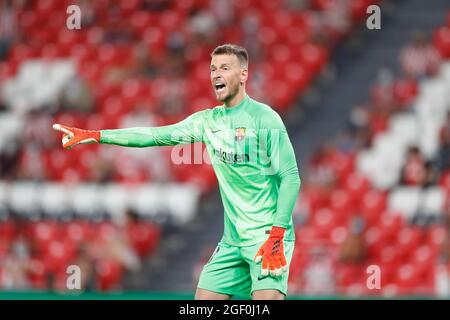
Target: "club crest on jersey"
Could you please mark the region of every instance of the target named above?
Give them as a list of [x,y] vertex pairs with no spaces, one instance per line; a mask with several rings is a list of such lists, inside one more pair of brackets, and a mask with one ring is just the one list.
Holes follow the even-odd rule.
[[245,137],[246,132],[246,128],[242,127],[240,127],[235,129],[235,139],[238,141],[242,141]]

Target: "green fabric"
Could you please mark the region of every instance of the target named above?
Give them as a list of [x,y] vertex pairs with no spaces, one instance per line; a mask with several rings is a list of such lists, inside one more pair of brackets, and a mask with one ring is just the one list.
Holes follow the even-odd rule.
[[300,179],[294,152],[285,127],[280,117],[273,109],[246,96],[240,104],[231,108],[220,106],[195,113],[177,124],[162,127],[101,130],[101,143],[133,147],[165,146],[197,142],[204,142],[212,163],[218,182],[224,208],[224,233],[222,241],[231,245],[246,246],[265,241],[268,237],[267,233],[273,225],[286,228],[285,240],[295,240],[292,218],[292,213],[300,187]]
[[[274,289],[279,291],[285,295],[288,293],[288,283],[289,271],[285,272],[279,277],[266,276],[261,278],[261,263],[256,263],[252,260],[263,243],[243,247],[233,246],[220,242],[209,261],[204,267],[199,279],[198,288],[247,299],[250,299],[253,291]],[[285,255],[288,266],[290,262],[293,254],[295,241],[284,241]]]

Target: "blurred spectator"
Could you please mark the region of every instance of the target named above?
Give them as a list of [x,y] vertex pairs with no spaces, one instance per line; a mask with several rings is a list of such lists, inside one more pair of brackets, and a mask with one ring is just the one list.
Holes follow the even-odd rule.
[[173,0],[143,0],[140,5],[140,8],[144,10],[157,11],[163,11],[169,9],[172,5]]
[[161,72],[161,66],[157,68],[158,61],[154,60],[156,59],[145,44],[141,42],[137,44],[133,47],[131,61],[126,64],[122,66],[112,66],[106,70],[105,75],[105,81],[109,83],[121,83],[126,80],[130,78],[144,78],[153,79],[157,76],[157,72]]
[[348,31],[351,25],[351,20],[349,4],[352,1],[328,1],[329,5],[322,11],[321,19],[324,30],[327,34],[328,40],[331,45],[337,43]]
[[440,132],[440,146],[437,157],[437,166],[441,173],[443,173],[450,169],[450,110],[447,114],[446,121]]
[[[6,104],[6,100],[5,102],[3,95],[3,90],[0,90],[0,113],[3,112],[8,111],[9,108],[8,107]],[[0,83],[0,89],[1,87],[1,81]]]
[[52,116],[48,113],[41,110],[30,110],[26,116],[26,122],[27,124],[24,128],[22,139],[27,145],[31,144],[36,146],[40,148],[49,148],[53,146],[55,142],[55,138],[53,134],[47,129],[53,124],[53,120]]
[[367,255],[367,250],[365,240],[363,234],[364,226],[364,222],[362,216],[354,216],[351,220],[348,235],[342,244],[339,254],[339,261],[346,263],[358,263],[363,262]]
[[96,14],[95,9],[93,5],[93,2],[89,0],[78,0],[77,4],[80,8],[81,14],[81,28],[86,28],[90,27],[94,25],[96,21]]
[[350,131],[351,130],[355,132],[358,130],[362,129],[366,129],[368,127],[369,119],[369,115],[370,117],[369,111],[367,107],[363,105],[358,105],[354,107],[353,107],[350,113],[349,120],[348,119]]
[[0,178],[7,180],[12,180],[16,177],[19,166],[19,160],[21,151],[20,146],[21,146],[19,140],[16,138],[3,147],[0,153]]
[[[97,183],[105,183],[113,181],[116,173],[115,170],[112,159],[107,155],[112,153],[108,150],[101,150],[105,152],[101,152],[97,155],[92,154],[92,156],[88,158],[86,162],[89,168],[90,176],[92,182]],[[95,161],[93,160],[95,156]]]
[[234,21],[233,1],[225,0],[212,0],[210,5],[211,7],[211,12],[212,12],[220,27],[222,28],[230,26]]
[[75,262],[73,263],[79,267],[82,275],[80,281],[81,279],[81,290],[86,291],[91,291],[95,290],[95,263],[90,255],[87,245],[82,243],[78,246]]
[[166,45],[169,51],[169,54],[178,56],[178,60],[183,61],[184,59],[184,51],[186,44],[185,36],[183,32],[178,31],[174,31],[169,34]]
[[440,297],[448,298],[450,295],[450,202],[447,198],[442,214],[442,220],[445,227],[445,236],[441,244],[438,261],[435,268],[435,281],[436,295]]
[[380,68],[378,71],[377,78],[374,84],[372,84],[371,91],[371,96],[373,104],[377,108],[389,108],[393,105],[394,101],[393,97],[394,97],[393,93],[394,85],[394,78],[391,70],[387,68]]
[[412,186],[416,185],[422,185],[425,181],[427,177],[427,172],[424,159],[423,159],[419,149],[415,146],[411,146],[408,150],[405,163],[402,170],[401,177],[401,184],[408,185]]
[[5,0],[0,3],[0,61],[5,60],[8,54],[11,47],[16,39],[19,35],[18,14],[16,9],[16,5],[13,0]]
[[61,109],[70,111],[93,112],[94,102],[93,97],[90,88],[81,78],[77,77],[73,77],[72,81],[68,81],[67,85],[63,89],[61,93],[59,98],[59,102],[61,106]]
[[441,62],[441,58],[437,50],[431,44],[427,43],[424,33],[420,31],[417,31],[412,34],[412,43],[403,48],[400,55],[400,61],[402,70],[407,77],[413,77],[417,79],[420,79],[425,76],[431,76],[435,75],[439,68]]
[[350,137],[354,140],[356,150],[364,149],[370,147],[371,141],[371,137],[370,133],[369,122],[371,115],[369,109],[366,105],[361,104],[354,107],[351,111],[348,120],[348,129]]
[[309,8],[311,0],[284,0],[285,5],[291,10],[303,10]]
[[372,107],[371,110],[369,122],[370,134],[372,138],[381,133],[385,132],[388,128],[389,120],[392,114],[393,108],[392,110],[391,105],[384,105],[384,106],[376,108]]
[[23,238],[17,238],[11,245],[10,253],[6,257],[2,263],[2,267],[3,271],[0,275],[0,288],[8,290],[21,290],[28,288],[29,284],[27,277],[27,261],[29,258],[29,254],[27,244]]
[[135,40],[132,31],[128,26],[128,22],[126,20],[122,15],[120,8],[117,3],[111,2],[107,9],[106,18],[106,24],[104,28],[105,32],[103,36],[103,42],[116,44],[117,43],[127,43],[131,42]]
[[326,188],[326,189],[330,188],[334,185],[336,180],[336,176],[332,167],[330,164],[333,147],[328,144],[322,144],[313,154],[310,160],[308,174],[309,181],[314,185]]
[[[242,36],[243,40],[242,41],[243,45],[247,50],[248,54],[252,57],[252,64],[255,65],[263,58],[264,54],[264,49],[260,41],[255,41],[258,37],[261,27],[259,16],[254,12],[250,12],[241,19],[240,25],[243,34]],[[253,72],[253,76],[249,78],[250,82],[256,76]]]
[[160,101],[158,108],[158,114],[165,116],[181,116],[184,114],[184,110],[186,98],[187,88],[186,81],[183,77],[177,76],[173,76],[158,80],[161,89],[158,93]]
[[126,238],[126,234],[118,232],[111,235],[110,239],[106,242],[104,248],[104,252],[107,257],[117,261],[127,270],[134,272],[138,271],[141,267],[141,263],[138,256],[131,246],[128,239]]
[[336,147],[338,151],[348,154],[353,152],[358,149],[358,142],[355,134],[348,130],[345,130],[339,134],[338,135],[335,140]]
[[25,144],[21,151],[20,158],[17,162],[18,164],[18,168],[14,178],[26,180],[43,181],[47,178],[46,171],[46,165],[43,159],[43,154],[41,148],[35,144]]
[[304,283],[303,294],[310,295],[331,295],[335,293],[335,286],[334,269],[332,259],[328,251],[323,247],[319,245],[313,251],[311,260],[304,273]]
[[438,178],[439,174],[433,162],[427,161],[424,166],[425,170],[425,174],[421,184],[422,187],[425,188],[431,187],[436,185]]
[[188,29],[193,36],[196,42],[211,44],[215,43],[216,34],[218,29],[217,22],[212,14],[210,10],[202,9],[195,8],[191,10],[188,25]]

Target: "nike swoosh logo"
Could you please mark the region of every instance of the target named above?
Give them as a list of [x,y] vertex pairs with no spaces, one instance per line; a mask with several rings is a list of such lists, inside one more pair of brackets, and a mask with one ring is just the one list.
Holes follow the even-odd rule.
[[221,131],[221,129],[216,129],[218,130],[211,130],[211,131],[213,134]]
[[268,275],[264,276],[259,275],[258,278],[258,280],[262,280],[268,277]]

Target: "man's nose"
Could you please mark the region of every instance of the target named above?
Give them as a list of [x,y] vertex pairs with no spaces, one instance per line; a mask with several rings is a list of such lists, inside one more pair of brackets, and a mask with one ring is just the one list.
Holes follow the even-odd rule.
[[221,77],[221,72],[220,70],[216,70],[214,71],[213,72],[213,78],[216,79]]

